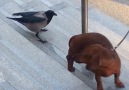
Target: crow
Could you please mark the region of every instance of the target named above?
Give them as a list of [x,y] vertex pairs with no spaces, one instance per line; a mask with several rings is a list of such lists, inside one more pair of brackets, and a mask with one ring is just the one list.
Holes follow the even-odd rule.
[[39,37],[38,35],[40,31],[47,31],[47,29],[41,29],[47,26],[50,22],[52,20],[53,16],[57,16],[57,14],[52,10],[48,10],[46,11],[39,11],[25,12],[14,13],[13,16],[22,16],[20,18],[16,18],[6,17],[8,18],[16,21],[27,27],[29,30],[36,33],[36,37],[40,39],[39,40],[43,43],[46,43],[46,41],[42,41]]

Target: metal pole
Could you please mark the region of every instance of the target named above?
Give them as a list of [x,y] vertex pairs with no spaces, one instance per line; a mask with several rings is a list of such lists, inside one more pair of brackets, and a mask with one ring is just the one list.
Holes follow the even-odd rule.
[[82,33],[88,33],[88,0],[81,0],[81,7],[82,21]]

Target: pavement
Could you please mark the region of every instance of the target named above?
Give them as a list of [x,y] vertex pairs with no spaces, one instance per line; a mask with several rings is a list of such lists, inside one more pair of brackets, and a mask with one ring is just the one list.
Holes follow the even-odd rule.
[[[71,36],[81,33],[81,8],[80,0],[4,0],[0,0],[0,31],[1,29],[0,38],[0,90],[96,90],[96,84],[93,73],[89,71],[85,70],[84,64],[79,64],[75,63],[76,72],[70,73],[67,69],[67,64],[66,57],[68,50],[68,42]],[[105,35],[111,42],[115,47],[119,43],[124,36],[128,30],[129,26],[124,24],[102,12],[98,9],[91,5],[89,5],[89,15],[88,19],[89,25],[89,32],[98,32]],[[6,16],[11,16],[12,13],[24,11],[45,11],[49,9],[54,9],[58,16],[53,18],[50,24],[46,28],[49,30],[46,32],[42,32],[38,35],[44,40],[47,40],[49,43],[43,44],[36,38],[34,33],[30,32],[27,28],[20,24],[14,21],[7,19]],[[125,78],[129,75],[129,70],[128,72],[129,67],[128,62],[129,64],[129,46],[128,48],[129,42],[129,35],[127,37],[117,50],[117,51],[120,56],[122,62],[121,75],[121,79],[125,85],[125,88],[121,88],[120,90],[129,90],[129,80]],[[114,84],[114,80],[113,76],[107,78],[103,78],[104,90],[118,90],[118,89]]]
[[128,19],[129,13],[128,14],[129,10],[129,4],[128,0],[99,0],[95,1],[93,0],[89,0],[89,3],[98,8],[100,8],[98,9],[104,12],[108,15],[128,25],[129,25],[129,17]]

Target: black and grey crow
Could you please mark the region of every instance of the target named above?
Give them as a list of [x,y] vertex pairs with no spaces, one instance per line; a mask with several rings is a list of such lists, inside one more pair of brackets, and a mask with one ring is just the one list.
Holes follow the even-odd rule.
[[47,11],[39,11],[35,12],[37,11],[31,12],[24,12],[14,13],[13,16],[22,16],[20,18],[16,18],[6,17],[8,18],[16,21],[22,24],[27,27],[30,31],[35,32],[36,32],[36,37],[37,37],[44,43],[47,41],[43,41],[39,38],[38,33],[41,31],[48,31],[45,29],[41,29],[43,28],[49,24],[53,17],[53,16],[57,16],[57,15],[54,11],[50,10]]

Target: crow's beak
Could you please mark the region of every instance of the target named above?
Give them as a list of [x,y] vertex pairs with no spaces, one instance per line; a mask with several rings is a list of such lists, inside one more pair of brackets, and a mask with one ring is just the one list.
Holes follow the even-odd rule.
[[58,14],[54,13],[55,16],[58,16],[56,15]]

